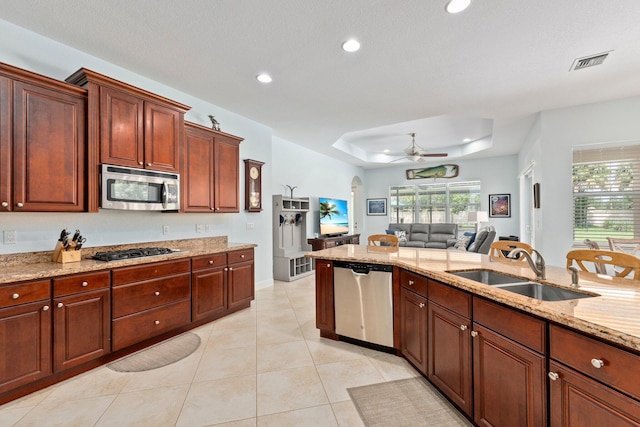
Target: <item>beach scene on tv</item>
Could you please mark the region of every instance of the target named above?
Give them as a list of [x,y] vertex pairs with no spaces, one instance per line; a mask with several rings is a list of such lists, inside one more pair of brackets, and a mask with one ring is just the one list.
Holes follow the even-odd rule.
[[347,200],[319,198],[320,212],[320,234],[325,235],[336,235],[345,234],[349,232]]

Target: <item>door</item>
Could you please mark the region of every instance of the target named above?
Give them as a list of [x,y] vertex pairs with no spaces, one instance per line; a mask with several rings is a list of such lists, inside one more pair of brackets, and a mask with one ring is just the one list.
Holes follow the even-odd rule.
[[192,321],[195,321],[207,318],[217,318],[223,316],[227,310],[227,276],[226,267],[218,267],[218,268],[203,270],[192,273]]
[[103,86],[100,89],[101,114],[100,129],[101,139],[100,143],[101,149],[101,163],[140,168],[144,168],[144,153],[143,149],[144,139],[144,103],[142,99],[122,91]]
[[183,117],[182,113],[170,108],[145,100],[144,107],[145,133],[144,134],[144,154],[145,168],[171,172],[179,172],[181,142],[182,140],[182,125]]
[[401,323],[400,330],[401,335],[400,342],[402,354],[417,368],[423,373],[427,374],[427,299],[402,287],[400,293],[401,301],[400,299]]
[[228,265],[228,308],[230,311],[238,308],[243,308],[250,305],[250,301],[254,299],[254,264],[252,260],[251,262],[232,264]]
[[230,212],[239,212],[239,143],[240,142],[216,136],[214,147],[214,168],[215,172],[214,187],[215,212],[219,213]]
[[182,176],[183,190],[183,212],[212,212],[214,208],[214,193],[213,186],[214,180],[213,149],[214,145],[213,134],[210,132],[186,126],[185,131],[184,151],[185,159],[185,165]]
[[12,154],[13,142],[11,128],[11,110],[12,106],[11,89],[11,82],[7,77],[0,76],[0,212],[11,210],[13,205],[13,196],[12,191],[13,187],[12,180],[12,165],[13,161]]
[[333,271],[333,263],[330,261],[317,259],[316,262],[316,327],[322,331],[335,332],[334,300]]

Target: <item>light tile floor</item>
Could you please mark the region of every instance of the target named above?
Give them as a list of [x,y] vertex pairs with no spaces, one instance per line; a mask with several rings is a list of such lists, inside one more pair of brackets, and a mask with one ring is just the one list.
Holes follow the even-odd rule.
[[0,407],[0,427],[11,426],[80,426],[225,426],[232,427],[278,426],[363,426],[346,388],[417,376],[416,371],[402,358],[345,343],[320,338],[315,325],[315,308],[314,275],[290,283],[276,281],[273,286],[256,292],[256,299],[250,308],[210,323],[194,330],[203,340],[197,351],[179,362],[151,371],[136,373],[120,373],[101,367]]

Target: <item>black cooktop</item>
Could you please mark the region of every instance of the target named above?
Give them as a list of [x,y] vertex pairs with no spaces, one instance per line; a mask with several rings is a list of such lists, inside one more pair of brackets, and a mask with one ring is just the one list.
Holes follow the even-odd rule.
[[96,260],[105,261],[112,261],[150,256],[166,254],[174,252],[174,250],[167,248],[152,247],[150,248],[138,248],[123,250],[103,252],[96,252],[92,258]]

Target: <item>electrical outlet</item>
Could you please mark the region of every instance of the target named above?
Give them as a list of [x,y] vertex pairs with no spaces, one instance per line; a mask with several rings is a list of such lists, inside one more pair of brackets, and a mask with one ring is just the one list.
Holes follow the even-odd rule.
[[207,232],[211,232],[212,230],[212,225],[210,224],[205,224],[205,231]]
[[15,244],[16,242],[16,231],[4,231],[4,244]]
[[169,226],[167,225],[163,225],[163,226],[162,230],[165,235],[169,233]]
[[203,231],[203,224],[196,224],[196,232],[198,233],[202,233]]

